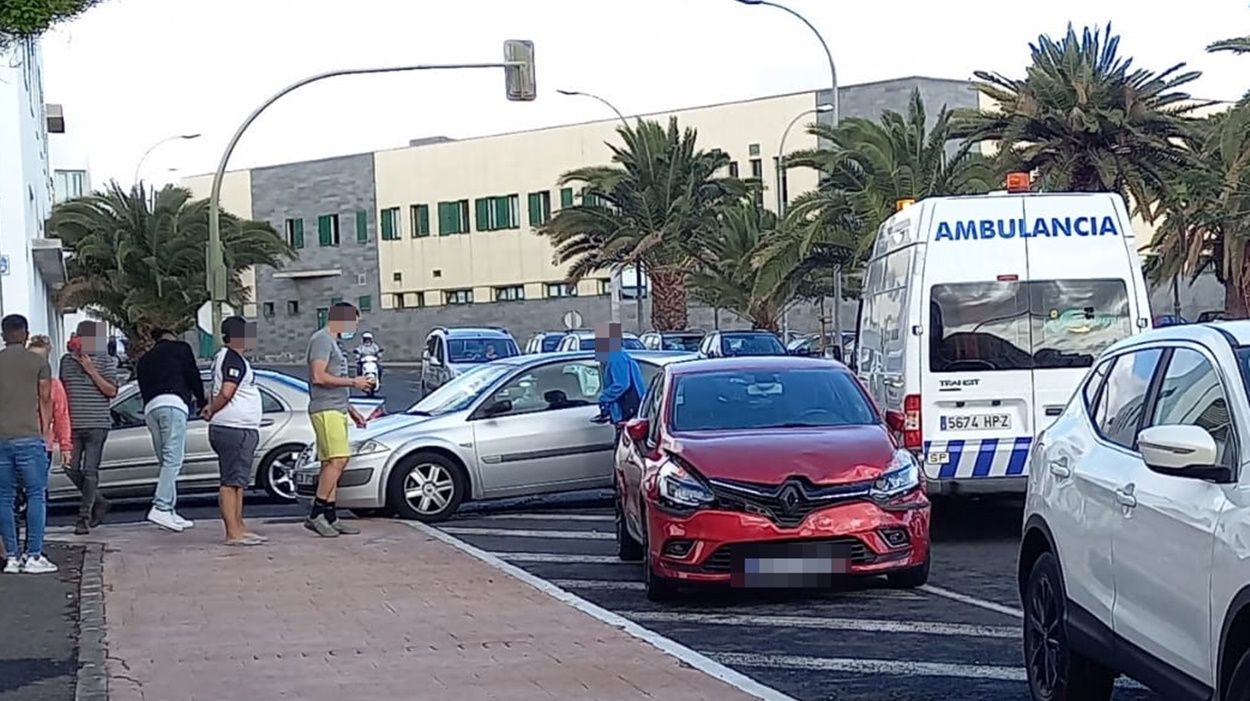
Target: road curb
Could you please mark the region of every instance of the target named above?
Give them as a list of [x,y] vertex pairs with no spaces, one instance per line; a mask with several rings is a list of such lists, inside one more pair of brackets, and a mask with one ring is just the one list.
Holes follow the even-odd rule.
[[798,701],[679,643],[635,623],[505,561],[493,554],[481,549],[427,524],[407,520],[404,524],[453,547],[558,600],[651,646],[683,663],[762,701]]
[[75,696],[75,701],[108,701],[109,696],[107,662],[106,626],[104,596],[103,569],[104,545],[97,543],[85,544],[79,592],[78,663]]

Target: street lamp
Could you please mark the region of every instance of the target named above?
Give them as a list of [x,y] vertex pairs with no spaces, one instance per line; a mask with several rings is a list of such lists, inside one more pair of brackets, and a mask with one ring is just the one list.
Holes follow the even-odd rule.
[[220,194],[229,158],[246,130],[266,109],[282,97],[301,87],[329,78],[352,75],[377,74],[430,70],[504,68],[507,99],[514,101],[532,101],[537,96],[534,66],[534,47],[531,41],[507,40],[504,44],[504,60],[500,62],[460,64],[431,64],[334,70],[310,76],[289,85],[267,99],[250,114],[239,127],[225,148],[214,176],[209,200],[209,236],[207,256],[207,284],[210,295],[211,320],[212,328],[210,332],[216,346],[222,318],[222,307],[227,290],[227,275],[220,233]]
[[194,134],[175,135],[164,138],[151,145],[142,155],[137,164],[132,182],[138,184],[142,166],[150,153],[160,146],[171,141],[182,140],[193,140],[201,137],[201,133],[192,133]]
[[[832,122],[835,127],[839,124],[839,106],[838,83],[836,66],[827,43],[821,34],[811,22],[798,12],[786,6],[767,0],[735,0],[741,4],[755,6],[760,5],[772,7],[784,11],[802,22],[818,39],[825,53],[829,67],[831,79],[831,101]],[[841,265],[835,266],[834,289],[833,331],[838,343],[841,343],[840,311],[842,295],[842,274]]]
[[804,117],[811,114],[832,112],[833,108],[832,104],[819,104],[815,108],[799,112],[789,123],[783,132],[779,145],[776,169],[778,205],[778,218],[784,217],[788,199],[785,186],[785,169],[784,162],[785,144],[789,133],[795,124]]
[[[610,311],[611,321],[620,323],[621,281],[621,271],[618,265],[610,271]],[[621,122],[624,127],[628,128],[628,123],[622,112],[606,99],[600,96],[585,92],[561,89],[557,89],[557,93],[566,96],[585,97],[598,101],[613,111]],[[641,294],[642,284],[641,266],[636,264],[637,291],[636,298],[638,331],[640,336],[643,332],[643,311],[644,307]]]

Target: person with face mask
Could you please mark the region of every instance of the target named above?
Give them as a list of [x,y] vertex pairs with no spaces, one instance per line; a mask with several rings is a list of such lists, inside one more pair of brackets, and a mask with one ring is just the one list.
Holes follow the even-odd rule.
[[598,423],[611,423],[618,427],[619,436],[620,425],[636,416],[645,392],[645,380],[638,364],[621,346],[621,332],[619,323],[602,324],[597,330],[595,342],[596,358],[600,364],[603,389],[599,396],[600,414],[592,420]]
[[378,359],[378,366],[379,378],[381,373],[380,361],[380,357],[383,352],[383,348],[375,342],[374,336],[370,333],[366,332],[361,335],[361,342],[354,352],[356,356],[357,368],[357,374],[362,374],[363,370],[363,359],[367,356],[371,355]]
[[373,387],[373,379],[364,376],[350,377],[347,360],[340,343],[353,339],[358,323],[359,313],[351,303],[339,302],[330,309],[327,326],[311,336],[307,352],[310,383],[309,414],[316,438],[316,447],[321,469],[315,500],[304,526],[323,538],[358,534],[359,530],[343,523],[337,518],[335,503],[338,482],[350,456],[348,438],[349,420],[364,429],[367,420],[350,405],[351,388],[363,391]]

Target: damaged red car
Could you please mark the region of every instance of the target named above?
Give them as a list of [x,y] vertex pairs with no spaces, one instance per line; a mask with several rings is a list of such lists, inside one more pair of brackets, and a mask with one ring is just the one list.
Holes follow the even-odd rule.
[[909,589],[927,582],[930,559],[930,507],[918,461],[895,438],[904,417],[882,415],[855,376],[837,361],[781,356],[687,361],[670,364],[652,380],[637,418],[626,424],[615,453],[616,535],[621,559],[642,561],[648,599],[670,598],[682,585],[721,584],[747,588],[788,588],[828,587],[848,577],[884,575],[892,586]]

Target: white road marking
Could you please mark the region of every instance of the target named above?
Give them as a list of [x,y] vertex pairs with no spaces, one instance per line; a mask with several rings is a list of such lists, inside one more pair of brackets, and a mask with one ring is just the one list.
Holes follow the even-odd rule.
[[550,579],[551,583],[559,587],[574,589],[597,590],[630,590],[642,591],[646,589],[642,581],[612,580],[559,579]]
[[870,675],[948,677],[1017,682],[1027,681],[1026,670],[1021,667],[907,661],[897,660],[813,657],[789,655],[768,655],[748,653],[713,653],[711,657],[722,663],[736,666],[854,673]]
[[439,530],[451,535],[475,536],[480,537],[517,537],[563,539],[608,540],[615,540],[615,533],[592,531],[533,530],[465,527],[444,527]]
[[701,671],[763,701],[797,701],[792,698],[685,646],[594,604],[497,557],[433,527],[417,522],[406,522],[410,527],[436,538],[529,585],[605,623],[614,626]]
[[555,514],[533,513],[519,513],[511,514],[501,513],[479,516],[464,515],[466,519],[472,518],[498,520],[532,520],[555,521],[579,521],[602,522],[613,522],[615,517],[611,515],[581,514]]
[[1019,639],[1020,629],[1013,627],[976,625],[919,621],[895,621],[891,620],[743,614],[725,613],[700,613],[668,611],[622,611],[621,615],[639,622],[687,623],[738,626],[758,626],[891,633],[1007,639]]
[[638,562],[625,562],[614,556],[571,554],[546,553],[508,552],[494,552],[500,558],[510,562],[547,563],[570,564],[604,564],[627,565],[635,567],[640,566]]
[[922,591],[952,600],[1010,616],[1023,620],[1024,615],[1021,610],[983,599],[967,595],[948,589],[931,585],[925,585],[918,588]]

